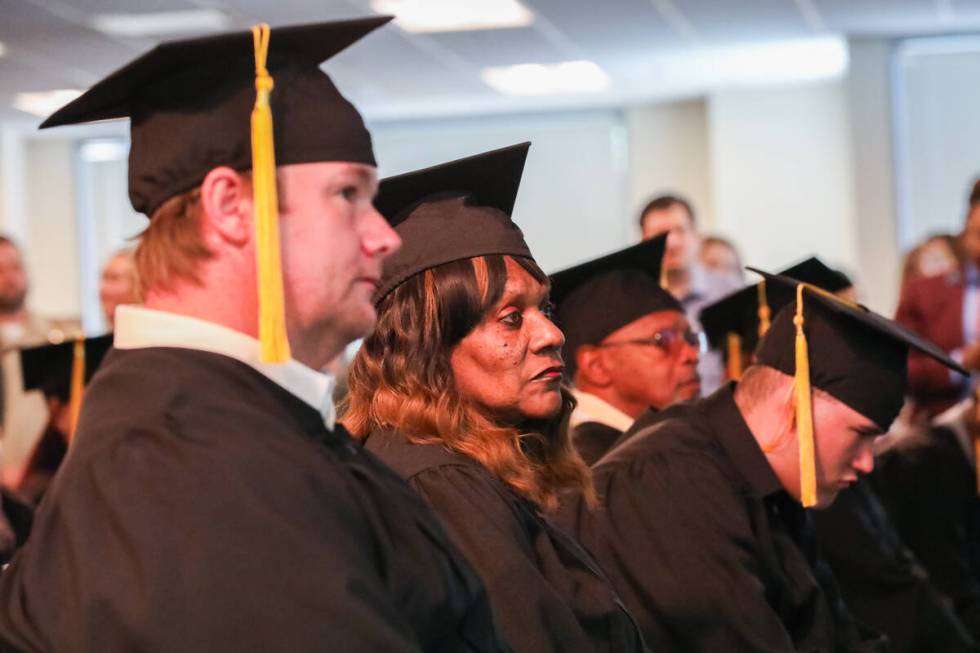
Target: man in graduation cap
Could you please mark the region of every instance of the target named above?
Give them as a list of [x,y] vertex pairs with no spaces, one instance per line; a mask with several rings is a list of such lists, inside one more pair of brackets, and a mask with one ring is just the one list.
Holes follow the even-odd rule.
[[355,108],[337,90],[318,65],[388,20],[373,18],[230,34],[163,44],[105,79],[47,120],[44,127],[128,116],[131,120],[129,187],[133,207],[151,217],[136,254],[145,307],[119,307],[113,347],[90,385],[70,453],[41,505],[30,540],[0,578],[0,649],[74,651],[314,651],[478,651],[500,649],[483,588],[466,562],[453,549],[434,516],[406,485],[334,424],[330,378],[316,371],[375,323],[372,300],[384,260],[400,241],[371,203],[377,184],[370,137]]
[[564,357],[567,376],[573,379],[577,406],[570,419],[574,445],[588,464],[594,464],[630,426],[637,417],[646,410],[663,410],[673,403],[698,397],[700,387],[697,365],[700,346],[698,334],[692,330],[681,304],[658,284],[666,237],[661,236],[552,274],[551,298],[556,305],[556,322],[565,334]]
[[[972,650],[971,638],[956,616],[949,609],[902,541],[865,477],[860,475],[857,481],[840,493],[832,505],[813,514],[816,538],[823,556],[833,571],[847,606],[858,620],[888,635],[890,648],[894,653],[941,650],[950,652]],[[702,310],[702,321],[711,342],[726,351],[730,377],[736,379],[741,375],[743,363],[751,364],[752,352],[769,327],[769,314],[795,301],[795,288],[781,283],[767,283],[763,280],[731,295]],[[784,270],[781,274],[811,284],[842,298],[853,294],[853,284],[845,275],[827,266],[815,256]]]
[[939,350],[886,319],[814,287],[767,274],[767,284],[784,283],[795,289],[795,301],[778,311],[756,350],[756,363],[746,369],[740,380],[697,402],[673,406],[659,421],[612,450],[594,469],[600,507],[592,512],[583,504],[566,506],[565,520],[595,554],[639,623],[651,648],[658,651],[883,651],[883,639],[857,625],[844,607],[830,571],[816,556],[804,507],[825,507],[862,472],[872,470],[872,441],[887,429],[903,404],[908,350],[915,347],[954,369],[959,367]]

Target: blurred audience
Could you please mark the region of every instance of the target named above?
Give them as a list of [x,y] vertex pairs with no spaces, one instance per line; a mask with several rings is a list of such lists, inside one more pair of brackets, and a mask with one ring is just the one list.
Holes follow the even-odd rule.
[[[964,227],[958,238],[962,261],[949,273],[908,279],[902,286],[896,320],[917,333],[934,342],[971,371],[980,371],[980,179],[970,193]],[[909,358],[909,392],[913,407],[913,419],[925,419],[936,415],[950,407],[969,393],[972,381],[959,377],[923,354],[913,352]]]
[[102,310],[107,324],[112,331],[116,306],[123,304],[130,304],[139,302],[133,259],[133,249],[128,248],[115,251],[107,260],[101,272],[99,297]]
[[[689,202],[683,198],[675,195],[662,195],[651,200],[643,209],[640,216],[640,225],[643,239],[647,240],[662,234],[667,234],[666,250],[663,261],[662,285],[681,303],[693,328],[700,331],[698,316],[703,307],[740,288],[742,284],[741,280],[707,268],[700,262],[701,239],[697,231],[695,214]],[[702,393],[706,395],[718,388],[724,381],[723,361],[719,352],[711,351],[702,355],[698,365]]]
[[739,284],[744,283],[744,272],[741,258],[734,244],[729,240],[719,236],[703,236],[699,256],[700,264],[708,269],[723,274],[732,276]]

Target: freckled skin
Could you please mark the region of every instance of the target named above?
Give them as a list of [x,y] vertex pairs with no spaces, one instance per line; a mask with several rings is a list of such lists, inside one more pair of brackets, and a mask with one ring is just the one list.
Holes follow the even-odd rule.
[[506,260],[508,278],[503,297],[484,317],[483,321],[456,346],[451,356],[451,363],[457,387],[462,396],[473,402],[486,414],[501,424],[516,424],[531,419],[546,419],[554,416],[561,409],[560,372],[548,378],[538,376],[544,371],[561,366],[561,348],[564,342],[563,334],[549,319],[541,309],[547,301],[548,288],[537,281],[509,256]]

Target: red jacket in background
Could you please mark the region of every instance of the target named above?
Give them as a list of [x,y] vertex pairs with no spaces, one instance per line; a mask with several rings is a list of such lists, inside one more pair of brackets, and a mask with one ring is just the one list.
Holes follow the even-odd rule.
[[[896,314],[896,321],[933,342],[948,353],[965,346],[963,322],[964,297],[966,284],[964,271],[960,270],[949,274],[914,279],[906,283],[902,290]],[[909,394],[914,404],[916,418],[933,416],[947,409],[960,399],[963,388],[962,384],[955,383],[950,370],[926,355],[912,350],[909,356]]]

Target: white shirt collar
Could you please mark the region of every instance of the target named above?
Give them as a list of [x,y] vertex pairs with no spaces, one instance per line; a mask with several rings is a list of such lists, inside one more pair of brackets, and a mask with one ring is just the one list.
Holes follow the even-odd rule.
[[621,431],[627,431],[633,423],[634,419],[602,399],[592,394],[576,389],[571,390],[578,403],[569,421],[570,428],[574,428],[585,422],[595,422],[606,425]]
[[115,319],[114,347],[118,349],[134,349],[150,347],[175,347],[209,352],[230,357],[248,365],[314,408],[321,414],[327,427],[332,430],[336,420],[336,412],[332,399],[335,380],[331,374],[318,372],[293,359],[281,364],[262,363],[259,356],[260,347],[258,339],[218,324],[195,318],[133,305],[122,305],[117,308]]

